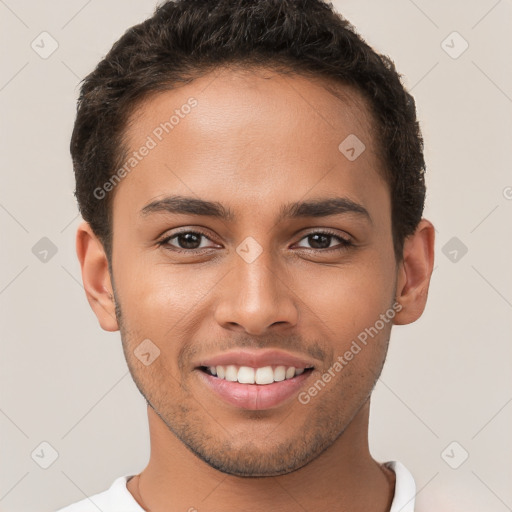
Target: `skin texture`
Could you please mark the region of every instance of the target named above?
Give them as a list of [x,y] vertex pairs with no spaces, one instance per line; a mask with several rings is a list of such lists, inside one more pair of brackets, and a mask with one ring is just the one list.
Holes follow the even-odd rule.
[[[139,149],[157,126],[194,96],[198,103],[114,189],[112,276],[101,244],[85,221],[77,230],[77,250],[88,300],[104,330],[120,330],[126,358],[133,378],[147,402],[152,455],[146,468],[127,485],[140,504],[150,510],[274,510],[321,509],[337,511],[389,510],[394,490],[394,475],[371,458],[367,441],[370,396],[385,359],[392,324],[413,323],[423,313],[433,266],[434,227],[423,218],[414,234],[405,241],[403,261],[397,265],[392,244],[390,193],[380,174],[381,164],[372,135],[372,122],[362,98],[352,89],[338,85],[342,100],[327,91],[320,80],[262,70],[219,69],[180,88],[151,96],[140,105],[127,128],[126,139],[130,150]],[[295,396],[276,407],[255,412],[225,404],[202,383],[196,361],[236,348],[275,348],[303,357],[316,367],[300,390],[306,390],[347,351],[358,335],[399,302],[401,311],[306,405]],[[193,214],[139,213],[147,204],[170,194],[219,202],[234,214],[231,220]],[[325,217],[278,219],[282,207],[290,202],[345,197],[365,207],[371,219],[351,212]],[[355,161],[349,161],[337,148],[349,134],[355,134],[367,147]],[[133,352],[147,338],[161,351],[158,357],[146,367]],[[263,250],[255,260],[248,264],[235,250],[250,235]],[[164,237],[199,230],[204,234],[190,246],[180,237],[158,245]],[[335,235],[316,241],[309,236],[327,229]],[[345,248],[335,236],[350,240],[353,245]]]

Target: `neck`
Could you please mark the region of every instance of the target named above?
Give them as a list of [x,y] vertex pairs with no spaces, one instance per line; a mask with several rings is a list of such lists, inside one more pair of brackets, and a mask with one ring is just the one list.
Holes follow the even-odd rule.
[[128,489],[143,508],[152,512],[197,511],[205,512],[222,510],[228,512],[243,510],[259,511],[278,510],[285,512],[301,509],[309,510],[322,509],[340,512],[349,511],[354,512],[370,510],[384,512],[389,511],[394,492],[394,473],[378,464],[370,455],[367,441],[369,409],[369,401],[359,412],[341,436],[324,452],[304,467],[289,474],[273,477],[239,477],[225,474],[213,468],[189,451],[174,435],[153,410],[148,406],[151,447],[150,461],[141,474],[128,482]]

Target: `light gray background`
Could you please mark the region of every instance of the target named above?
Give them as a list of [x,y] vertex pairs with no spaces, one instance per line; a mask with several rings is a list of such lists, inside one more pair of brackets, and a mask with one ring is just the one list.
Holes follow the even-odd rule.
[[[379,460],[401,460],[414,474],[419,492],[416,501],[426,509],[458,511],[512,511],[511,373],[512,251],[510,224],[512,205],[511,144],[512,120],[511,1],[339,0],[334,4],[380,52],[391,55],[416,99],[426,144],[428,197],[425,214],[437,227],[436,261],[427,308],[422,318],[413,325],[394,328],[387,365],[374,393],[370,437],[373,454]],[[74,247],[75,230],[80,220],[73,195],[74,181],[68,149],[80,79],[90,72],[124,30],[153,13],[154,0],[125,1],[73,0],[64,1],[0,0],[2,61],[0,83],[1,125],[1,175],[0,198],[1,248],[0,303],[1,312],[0,403],[0,511],[50,511],[108,488],[117,476],[139,472],[147,463],[149,444],[145,404],[130,377],[123,357],[119,334],[102,332],[86,300]],[[50,238],[58,251],[43,263],[31,250],[42,237]],[[46,31],[59,43],[56,51],[45,60],[31,48],[32,41],[48,50],[51,42],[40,33]],[[56,461],[46,470],[38,464],[50,461],[51,450],[41,442],[47,442],[59,453]],[[463,48],[463,40],[450,34],[456,30],[470,46],[457,59],[451,57]],[[470,456],[457,470],[449,467],[460,463],[466,450]]]

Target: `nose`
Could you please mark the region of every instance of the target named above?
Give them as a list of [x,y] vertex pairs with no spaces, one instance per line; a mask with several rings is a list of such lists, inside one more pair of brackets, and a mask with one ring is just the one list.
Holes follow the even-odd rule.
[[215,318],[219,325],[224,328],[243,331],[252,335],[261,335],[268,333],[270,329],[286,329],[296,325],[299,317],[296,298],[283,270],[273,262],[270,255],[266,255],[264,251],[256,260],[248,263],[236,254],[233,268],[222,282],[215,312]]

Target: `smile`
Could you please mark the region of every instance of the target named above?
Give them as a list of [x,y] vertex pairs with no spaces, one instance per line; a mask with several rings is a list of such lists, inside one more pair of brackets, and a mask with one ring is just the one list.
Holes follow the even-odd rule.
[[213,395],[224,403],[239,409],[252,410],[263,410],[276,408],[284,405],[299,393],[304,386],[304,383],[310,376],[314,368],[306,368],[286,367],[281,365],[275,366],[267,366],[256,368],[244,366],[228,365],[219,365],[211,367],[199,367],[197,373],[202,383]]
[[239,409],[256,410],[262,410],[275,408],[286,405],[292,397],[297,396],[312,373],[317,362],[304,354],[290,352],[272,348],[251,350],[247,349],[236,349],[226,352],[203,357],[193,363],[194,372],[199,378],[201,385],[205,387],[212,399]]
[[286,366],[282,365],[272,366],[265,366],[257,368],[253,368],[248,366],[226,365],[216,365],[218,366],[201,367],[202,371],[206,372],[210,375],[231,382],[237,382],[243,384],[249,384],[266,385],[291,379],[302,374],[307,370],[311,370],[313,368],[297,368],[293,366]]

